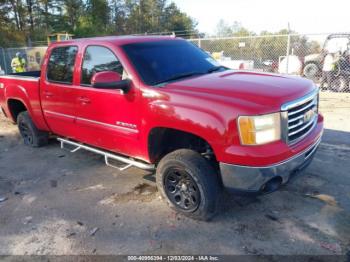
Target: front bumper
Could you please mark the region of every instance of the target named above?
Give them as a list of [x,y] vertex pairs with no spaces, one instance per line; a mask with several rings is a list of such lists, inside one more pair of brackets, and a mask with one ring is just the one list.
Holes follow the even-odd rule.
[[231,193],[270,193],[265,191],[267,183],[270,181],[279,181],[279,184],[286,184],[291,178],[293,176],[305,168],[310,164],[317,149],[321,141],[320,137],[316,142],[300,153],[289,159],[277,164],[264,167],[256,167],[244,166],[222,163],[220,165],[221,176],[224,187]]

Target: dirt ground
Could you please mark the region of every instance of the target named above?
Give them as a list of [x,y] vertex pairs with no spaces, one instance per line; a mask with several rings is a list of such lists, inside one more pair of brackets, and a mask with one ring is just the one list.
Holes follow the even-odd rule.
[[347,254],[350,248],[350,94],[323,93],[321,97],[321,111],[324,115],[326,128],[324,138],[312,164],[300,177],[273,194],[254,198],[226,196],[220,213],[210,222],[199,222],[174,214],[160,198],[152,181],[152,174],[133,168],[123,172],[105,166],[101,157],[83,151],[72,154],[60,149],[59,144],[53,140],[48,147],[34,149],[24,146],[18,134],[17,127],[9,122],[1,114],[0,121],[0,255],[23,254],[47,255],[80,254],[248,254]]

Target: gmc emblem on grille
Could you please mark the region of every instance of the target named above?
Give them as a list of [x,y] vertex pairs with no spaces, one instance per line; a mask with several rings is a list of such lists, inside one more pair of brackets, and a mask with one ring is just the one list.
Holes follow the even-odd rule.
[[312,120],[314,117],[316,113],[315,110],[315,108],[313,108],[309,110],[304,114],[303,121],[305,123],[306,123]]

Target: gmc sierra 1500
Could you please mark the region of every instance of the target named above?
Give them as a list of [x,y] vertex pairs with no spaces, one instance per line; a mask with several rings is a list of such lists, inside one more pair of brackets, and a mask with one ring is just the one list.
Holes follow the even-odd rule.
[[84,149],[103,155],[107,164],[123,170],[132,166],[156,171],[157,186],[161,194],[175,210],[191,217],[206,220],[215,213],[222,187],[234,193],[270,193],[289,181],[292,176],[310,163],[319,144],[323,130],[323,118],[318,112],[318,89],[311,81],[298,77],[230,70],[220,65],[205,52],[187,41],[171,37],[127,36],[82,39],[53,43],[49,47],[43,61],[41,71],[0,76],[0,103],[3,113],[17,124],[25,144],[36,147],[46,145],[50,134],[55,135],[64,147],[70,148],[72,152]]

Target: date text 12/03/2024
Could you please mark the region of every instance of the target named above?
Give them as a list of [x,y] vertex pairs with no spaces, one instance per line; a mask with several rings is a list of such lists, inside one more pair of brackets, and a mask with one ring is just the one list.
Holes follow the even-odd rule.
[[167,256],[157,255],[155,256],[128,256],[128,261],[220,261],[219,257],[217,256],[206,255],[190,256]]

